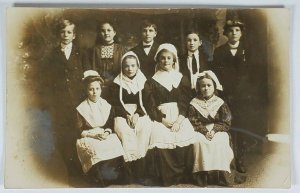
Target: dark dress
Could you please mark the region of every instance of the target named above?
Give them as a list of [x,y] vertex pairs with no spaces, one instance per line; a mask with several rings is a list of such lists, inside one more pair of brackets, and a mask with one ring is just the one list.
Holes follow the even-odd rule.
[[[234,182],[234,174],[230,173],[230,164],[233,158],[233,152],[231,146],[231,140],[230,136],[228,132],[230,128],[231,122],[231,113],[227,104],[225,103],[220,103],[218,108],[214,117],[210,116],[206,117],[192,105],[189,106],[188,117],[190,121],[194,127],[195,131],[201,133],[199,142],[194,144],[195,151],[195,160],[193,172],[193,179],[195,184],[201,186],[214,185],[231,186]],[[215,135],[211,142],[208,144],[205,142],[202,145],[202,141],[207,141],[205,138],[206,133],[209,131],[206,126],[210,124],[214,124],[212,130],[215,130]],[[209,102],[206,105],[216,106],[219,101],[214,99]],[[195,98],[193,101],[197,101]]]
[[126,51],[124,47],[124,46],[121,45],[116,43],[113,43],[113,49],[112,58],[102,58],[101,53],[104,45],[97,45],[89,51],[89,57],[88,62],[90,66],[90,69],[96,70],[99,74],[104,80],[105,82],[103,86],[102,87],[102,92],[101,97],[109,101],[110,103],[111,95],[109,87],[111,87],[112,83],[112,82],[116,76],[120,73],[121,67],[121,59],[123,55],[124,55]]
[[[147,165],[146,156],[135,160],[132,160],[125,162],[126,175],[128,178],[129,183],[138,183],[146,185],[148,185],[146,181],[147,179],[146,175],[147,175],[146,171]],[[121,117],[125,119],[126,121],[127,115],[130,115],[125,109],[121,103],[119,95],[120,90],[120,86],[118,84],[114,83],[112,90],[111,88],[114,98],[113,96],[113,101],[112,105],[114,106],[115,110],[115,117]],[[122,89],[123,100],[124,104],[136,104],[137,108],[134,114],[138,113],[140,118],[145,116],[145,112],[142,109],[140,105],[139,98],[139,92],[135,94],[131,93],[130,95],[125,88]],[[131,139],[133,138],[127,136],[124,140],[136,140],[143,143],[139,145],[143,145],[146,141],[148,145],[149,139],[145,141],[139,141],[139,139]],[[144,125],[144,127],[139,129],[145,130],[143,131],[138,131],[140,132],[144,132],[148,137],[147,133],[151,134],[147,130],[146,125]],[[150,124],[145,122],[144,124]],[[122,131],[126,133],[126,130]],[[144,120],[146,118],[145,117],[142,119]],[[130,142],[124,142],[127,143],[132,143]],[[138,135],[135,136],[138,137]],[[124,128],[125,129],[125,125]]]
[[[120,99],[119,98],[119,93],[120,87],[119,85],[114,83],[112,86],[111,90],[113,98],[112,106],[113,104],[115,111],[115,117],[122,117],[126,119],[129,114],[125,109],[121,103]],[[137,111],[136,109],[135,113],[139,114],[140,117],[145,115],[145,114],[142,109],[139,102],[139,93],[134,94],[132,93],[129,94],[126,89],[122,89],[123,99],[124,104],[136,104],[137,106]]]
[[[188,68],[188,55],[186,52],[184,55],[180,56],[180,71],[184,76],[188,77],[189,85],[191,85],[191,77],[190,72]],[[202,49],[199,49],[199,59],[200,67],[199,71],[200,73],[206,70],[208,70],[209,66],[208,65],[208,56],[204,53]],[[197,96],[195,89],[192,90],[191,91],[192,96],[191,94],[190,100]]]
[[132,51],[137,55],[140,62],[140,68],[143,73],[146,77],[147,79],[151,78],[154,74],[155,70],[155,66],[156,62],[154,61],[154,57],[158,48],[159,45],[155,40],[152,46],[148,55],[145,53],[142,42],[141,42],[135,47],[130,50]]
[[[92,120],[98,119],[101,114],[95,114],[91,107],[88,106],[89,103],[87,99],[81,103],[81,107],[83,106],[87,109],[83,110],[79,110],[79,107],[77,107],[78,112],[77,115],[77,130],[81,133],[85,131],[90,131],[95,128],[101,129],[103,127],[104,131],[109,130],[110,136],[106,139],[101,141],[86,137],[84,138],[78,138],[77,143],[76,142],[78,157],[81,159],[83,171],[86,175],[87,179],[91,184],[95,186],[104,187],[113,184],[122,184],[127,183],[127,178],[124,170],[123,149],[121,143],[118,138],[116,134],[111,132],[113,127],[114,119],[115,115],[115,111],[113,107],[111,107],[110,111],[106,112],[108,114],[102,116],[108,116],[106,122],[102,125],[95,125],[92,127],[88,121],[83,116],[93,117],[90,121],[94,124],[97,124],[97,122]],[[103,106],[103,108],[109,108],[104,106]],[[82,115],[83,112],[86,115]],[[97,159],[97,162],[93,161]]]
[[[186,144],[182,146],[177,146],[173,149],[165,148],[160,148],[156,147],[148,151],[148,160],[152,160],[148,164],[147,172],[149,177],[154,181],[154,184],[165,186],[169,186],[175,184],[186,182],[188,177],[190,177],[192,160],[192,145]],[[178,106],[180,116],[181,115],[186,116],[187,109],[189,101],[185,93],[189,92],[189,88],[187,86],[188,81],[186,77],[183,77],[178,87],[173,89],[169,91],[159,83],[152,78],[146,82],[145,87],[144,101],[145,107],[150,117],[153,121],[162,122],[162,119],[165,115],[161,113],[158,109],[158,105],[165,103],[176,102]]]
[[241,41],[236,52],[235,56],[233,56],[227,43],[215,49],[212,69],[216,74],[220,81],[223,86],[223,91],[220,95],[227,103],[231,109],[233,118],[232,123],[233,130],[232,130],[234,149],[236,159],[236,163],[238,170],[244,172],[244,169],[239,167],[243,165],[245,147],[243,147],[244,136],[238,132],[234,132],[234,130],[241,130],[245,129],[245,120],[247,116],[247,109],[251,107],[247,99],[250,90],[249,87],[249,78],[250,74],[248,62],[248,50]]
[[78,162],[75,150],[75,141],[79,134],[74,131],[76,120],[76,107],[84,98],[84,91],[82,87],[82,79],[83,73],[86,68],[84,61],[85,61],[85,53],[74,44],[73,43],[71,54],[68,60],[66,58],[60,47],[55,48],[48,56],[44,65],[44,77],[45,83],[44,87],[46,91],[45,96],[52,113],[52,118],[54,122],[55,136],[58,143],[58,147],[61,152],[68,169],[70,175],[77,171],[76,170]]

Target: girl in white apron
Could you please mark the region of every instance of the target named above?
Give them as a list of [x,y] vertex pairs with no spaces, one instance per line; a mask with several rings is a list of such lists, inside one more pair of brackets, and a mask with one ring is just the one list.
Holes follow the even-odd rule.
[[182,75],[179,71],[177,52],[176,48],[171,44],[162,44],[159,47],[155,56],[156,66],[156,72],[152,78],[146,82],[145,89],[145,94],[144,101],[146,109],[151,119],[154,121],[150,139],[150,143],[149,147],[154,158],[152,168],[149,172],[153,172],[153,177],[163,183],[159,185],[167,186],[183,182],[188,175],[188,163],[192,163],[192,160],[188,161],[191,156],[192,145],[195,141],[195,132],[193,127],[186,117],[187,108],[189,103],[188,99],[190,95],[187,93],[190,91],[188,78]]
[[76,146],[79,159],[81,163],[83,172],[98,186],[106,186],[112,183],[118,183],[124,179],[122,170],[123,166],[123,158],[124,152],[121,143],[116,134],[112,133],[113,119],[114,115],[112,107],[107,101],[100,97],[101,91],[101,85],[103,84],[103,80],[96,71],[89,70],[84,72],[84,76],[83,80],[86,87],[88,97],[76,108],[78,113],[78,127],[81,133],[81,138],[77,140]]
[[197,133],[198,142],[194,144],[194,154],[193,177],[197,185],[204,186],[211,184],[227,186],[231,185],[229,176],[231,172],[230,167],[231,162],[234,156],[231,146],[230,137],[228,133],[231,123],[231,113],[227,104],[220,98],[216,94],[216,90],[222,91],[222,86],[219,82],[215,74],[211,71],[205,71],[200,73],[196,86],[198,96],[193,99],[190,103],[188,114],[188,117],[194,128]]
[[125,152],[124,157],[131,182],[139,180],[142,184],[145,177],[145,162],[144,158],[146,155],[148,149],[152,122],[147,114],[142,101],[142,91],[146,82],[146,78],[140,69],[140,65],[138,57],[134,52],[130,51],[123,55],[121,65],[121,73],[112,81],[115,83],[112,92],[114,97],[115,119],[114,129],[121,141]]

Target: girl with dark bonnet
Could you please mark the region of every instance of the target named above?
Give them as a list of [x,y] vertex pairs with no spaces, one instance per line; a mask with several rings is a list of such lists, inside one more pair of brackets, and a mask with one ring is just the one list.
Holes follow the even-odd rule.
[[114,86],[113,90],[115,114],[115,131],[122,143],[125,152],[124,159],[126,163],[131,183],[138,180],[142,182],[145,177],[145,171],[146,167],[144,158],[146,155],[148,148],[152,124],[152,122],[147,114],[142,101],[142,93],[146,80],[145,76],[140,69],[140,65],[138,57],[134,52],[130,51],[125,54],[122,58],[121,67],[121,72],[114,80]]
[[79,159],[81,163],[83,172],[90,178],[95,185],[103,187],[124,180],[123,171],[123,158],[124,152],[121,143],[116,134],[112,132],[114,113],[112,106],[104,99],[100,97],[102,91],[101,86],[104,82],[97,72],[92,70],[84,71],[84,76],[83,80],[86,89],[87,97],[77,108],[77,126],[79,130],[81,138],[77,140],[76,146]]
[[[199,74],[196,86],[198,96],[191,101],[188,112],[188,117],[194,128],[197,133],[198,140],[194,145],[194,154],[193,177],[196,184],[200,186],[205,186],[209,184],[228,186],[232,185],[233,181],[229,178],[230,168],[230,164],[234,156],[230,144],[230,137],[228,133],[231,123],[231,113],[226,103],[216,95],[217,90],[222,91],[222,86],[219,82],[215,74],[211,71],[205,71]],[[213,177],[217,177],[214,180]]]
[[186,95],[189,89],[186,87],[188,79],[179,72],[179,66],[178,62],[177,51],[174,45],[165,43],[160,45],[155,55],[156,67],[156,72],[151,79],[147,80],[145,87],[145,93],[144,102],[146,109],[149,114],[150,118],[154,121],[151,135],[149,148],[152,149],[151,153],[154,157],[156,171],[155,178],[159,180],[163,186],[168,186],[174,184],[182,183],[188,175],[188,169],[187,165],[193,161],[189,159],[191,154],[192,146],[195,140],[195,132],[192,125],[186,117],[186,114],[189,101]]
[[122,56],[125,54],[125,48],[120,44],[116,43],[116,36],[117,34],[115,25],[111,21],[106,21],[99,24],[98,31],[99,38],[96,46],[92,49],[91,58],[91,68],[97,71],[104,80],[103,90],[102,97],[109,101],[110,98],[109,87],[111,86],[114,79],[120,72],[120,65]]
[[[245,129],[245,116],[249,110],[251,104],[247,104],[249,93],[250,92],[249,85],[249,77],[250,71],[248,63],[249,53],[248,54],[249,49],[246,48],[242,39],[245,27],[244,23],[240,21],[236,14],[232,18],[228,18],[224,26],[224,35],[229,39],[226,43],[215,49],[214,53],[212,70],[214,70],[222,83],[224,87],[224,92],[220,94],[228,104],[232,112],[233,117],[232,124],[233,128]],[[244,144],[244,136],[239,133],[232,133],[234,141],[233,141],[235,148],[236,162],[235,163],[237,171],[244,173],[247,171],[244,165],[244,154],[246,148]]]

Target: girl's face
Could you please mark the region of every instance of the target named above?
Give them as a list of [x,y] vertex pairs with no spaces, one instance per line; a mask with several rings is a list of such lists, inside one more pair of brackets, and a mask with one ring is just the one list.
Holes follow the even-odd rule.
[[130,78],[135,76],[137,72],[138,68],[137,60],[134,58],[126,58],[123,62],[123,71],[124,75],[125,75]]
[[226,35],[228,39],[229,43],[234,44],[239,41],[242,35],[242,31],[241,31],[240,27],[236,26],[232,26],[234,27],[230,27],[227,32]]
[[201,46],[202,42],[197,34],[193,33],[189,34],[188,34],[186,38],[186,42],[187,48],[190,52],[194,52]]
[[96,81],[89,83],[87,90],[87,92],[89,100],[94,101],[92,102],[97,102],[99,100],[101,93],[102,89],[101,88],[100,83],[99,81]]
[[199,87],[200,85],[200,91],[202,95],[205,99],[207,99],[211,98],[214,94],[215,90],[214,85],[212,80],[208,78],[203,78],[200,82]]
[[100,33],[102,38],[106,44],[110,44],[114,42],[114,38],[116,34],[116,33],[113,28],[109,23],[105,23],[101,26]]
[[76,26],[72,25],[69,25],[64,28],[60,30],[60,34],[61,42],[62,44],[66,45],[72,42],[75,38],[74,27]]
[[158,59],[159,63],[160,69],[166,71],[171,71],[173,69],[174,61],[174,57],[172,53],[168,51],[162,51],[159,55]]

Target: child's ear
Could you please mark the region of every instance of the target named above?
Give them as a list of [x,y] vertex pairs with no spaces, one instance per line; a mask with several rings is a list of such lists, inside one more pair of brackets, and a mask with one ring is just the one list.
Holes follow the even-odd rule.
[[199,46],[201,46],[203,42],[202,43],[202,39],[200,39],[199,42]]

